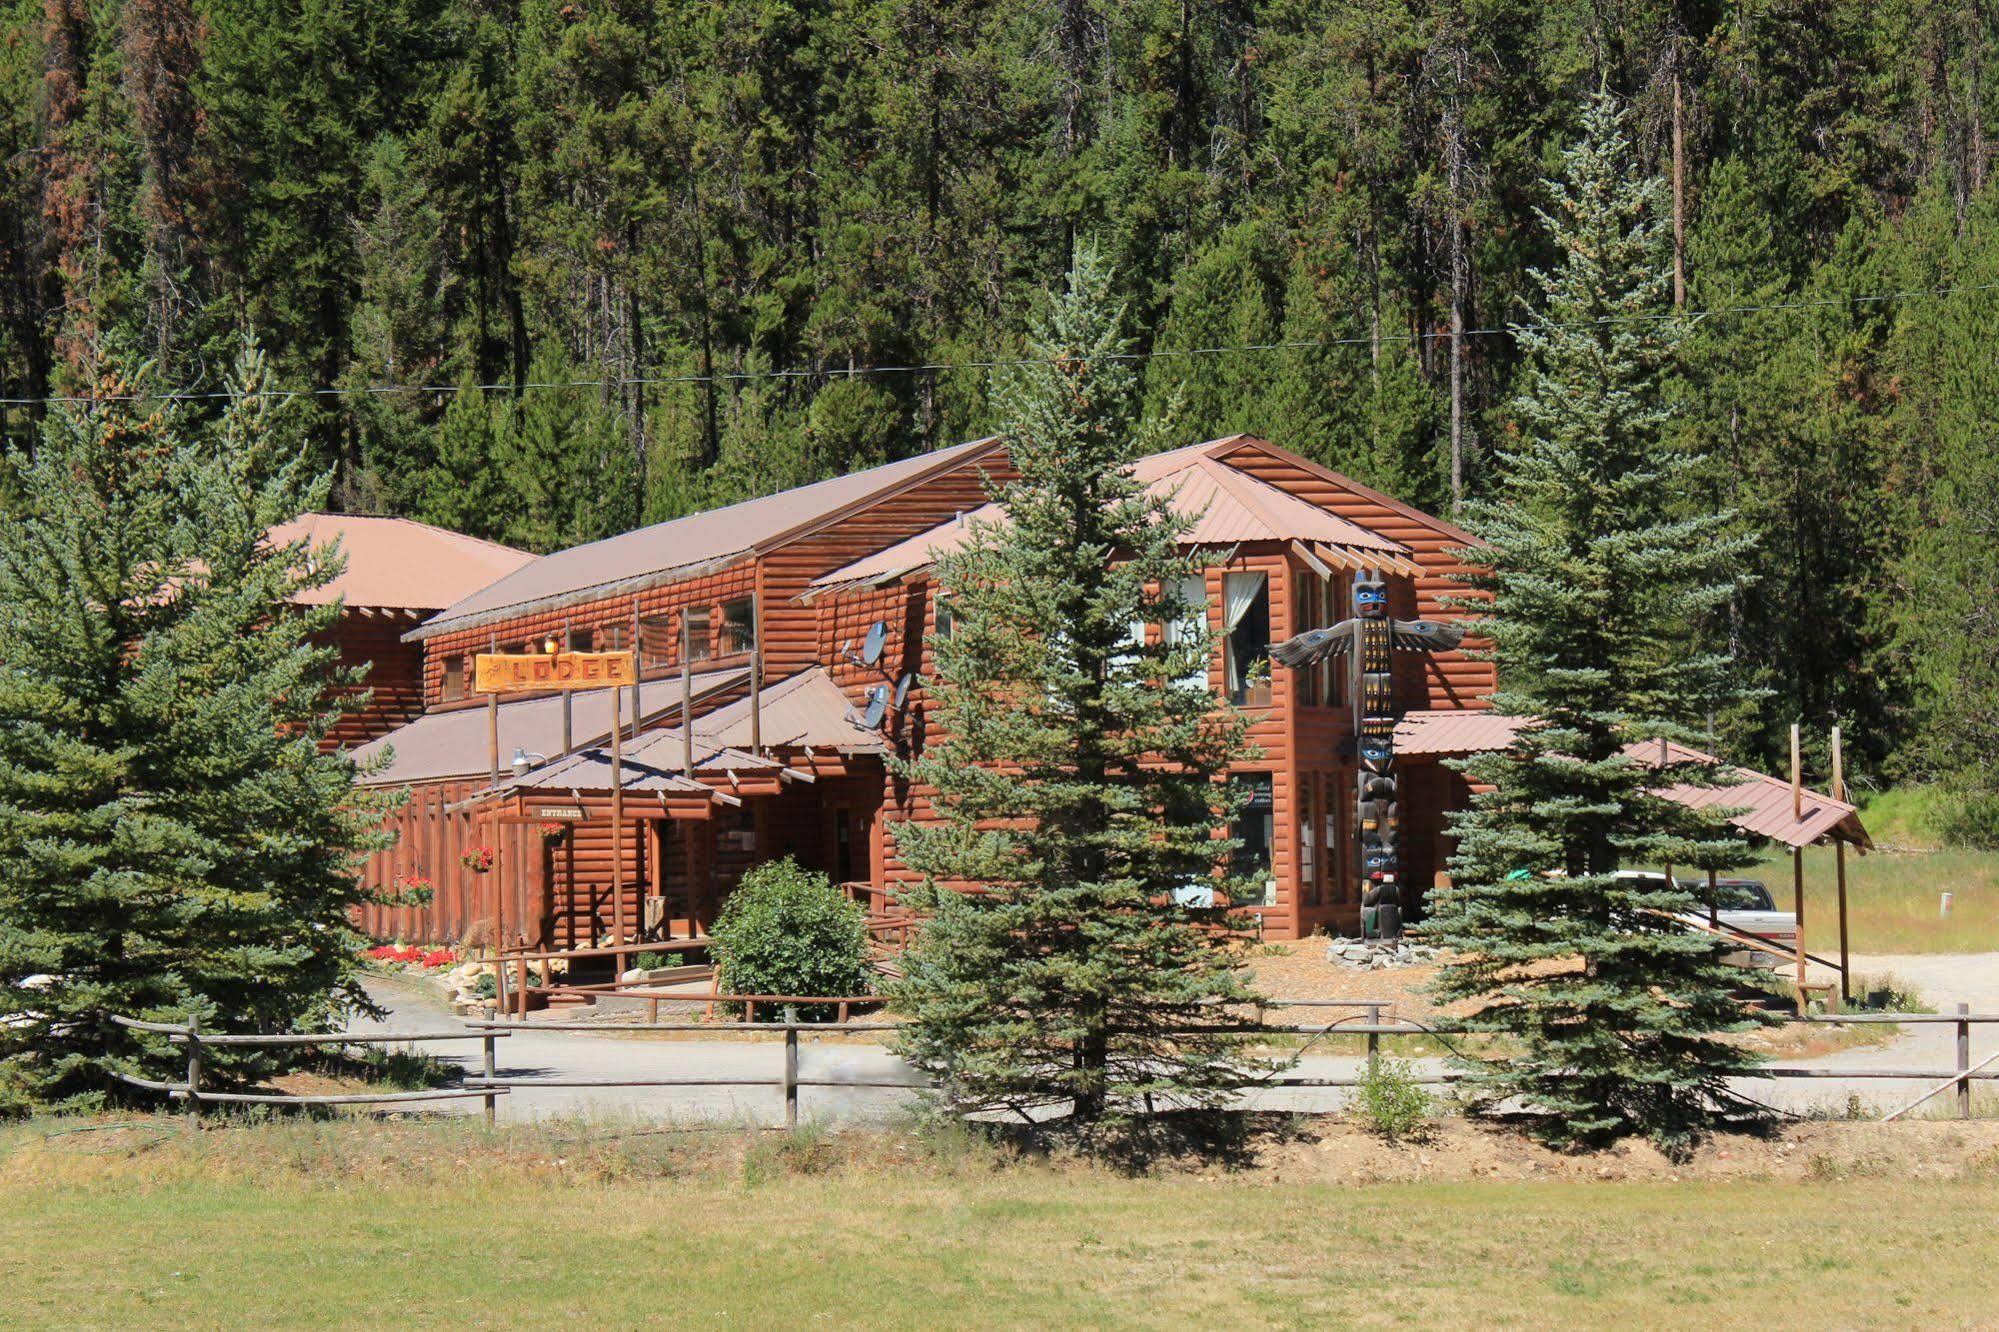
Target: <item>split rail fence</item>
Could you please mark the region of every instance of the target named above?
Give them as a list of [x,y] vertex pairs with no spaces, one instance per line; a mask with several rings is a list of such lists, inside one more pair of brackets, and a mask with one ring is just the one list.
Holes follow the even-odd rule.
[[[797,1127],[802,1088],[926,1090],[937,1084],[919,1073],[883,1078],[809,1076],[800,1071],[801,1037],[887,1033],[908,1025],[899,1021],[805,1022],[796,1017],[796,997],[751,996],[760,1001],[782,1003],[785,1017],[778,1021],[653,1021],[628,1023],[469,1021],[465,1031],[251,1035],[201,1033],[198,1022],[163,1023],[113,1016],[114,1024],[163,1035],[189,1052],[184,1082],[164,1082],[118,1073],[122,1082],[184,1101],[191,1113],[212,1105],[246,1104],[305,1107],[381,1104],[479,1098],[488,1124],[496,1120],[497,1098],[518,1089],[711,1088],[775,1089],[782,1093],[785,1127]],[[221,1092],[202,1087],[203,1051],[205,1047],[356,1046],[475,1040],[483,1044],[483,1067],[456,1087],[429,1090],[317,1095]],[[639,1077],[513,1076],[498,1068],[496,1041],[516,1033],[782,1035],[783,1056],[778,1073],[764,1078],[736,1075]],[[1970,1057],[1972,1028],[1999,1023],[1999,1014],[1974,1014],[1962,1003],[1955,1013],[1814,1015],[1803,1020],[1824,1025],[1955,1025],[1955,1067],[1949,1070],[1901,1068],[1831,1068],[1765,1065],[1752,1076],[1791,1079],[1892,1080],[1935,1083],[1918,1097],[1883,1118],[1894,1120],[1945,1092],[1955,1089],[1958,1118],[1973,1117],[1972,1086],[1977,1081],[1999,1081],[1999,1050],[1974,1064]],[[1382,1019],[1393,1000],[1271,1000],[1266,1009],[1339,1008],[1356,1010],[1352,1017],[1321,1024],[1254,1022],[1187,1029],[1271,1036],[1364,1037],[1370,1071],[1380,1059],[1382,1037],[1447,1037],[1458,1033],[1451,1027]],[[1336,1089],[1360,1087],[1366,1078],[1274,1075],[1257,1080],[1253,1089]],[[1410,1080],[1421,1085],[1443,1085],[1463,1080],[1460,1072],[1414,1075]],[[846,996],[848,1003],[869,1002],[865,996]],[[746,996],[717,996],[739,1004]],[[838,998],[810,998],[811,1002],[831,1003]]]

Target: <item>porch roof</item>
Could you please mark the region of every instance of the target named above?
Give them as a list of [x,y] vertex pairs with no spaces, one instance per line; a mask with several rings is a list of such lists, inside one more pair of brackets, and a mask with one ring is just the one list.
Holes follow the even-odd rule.
[[[696,743],[693,778],[680,772],[680,750],[677,731],[653,733],[627,749],[621,757],[622,785],[625,794],[696,794],[707,797],[726,787],[731,775],[771,775],[783,766],[776,761],[729,748]],[[613,757],[606,745],[594,745],[545,764],[477,795],[475,799],[534,793],[607,792],[613,788]],[[670,734],[674,739],[669,763],[667,750],[658,741]]]
[[[380,773],[362,775],[364,786],[398,786],[410,782],[488,775],[491,755],[486,707],[474,706],[428,713],[354,749],[353,758],[364,764],[392,750],[391,765]],[[560,695],[501,703],[498,709],[501,756],[503,764],[516,746],[532,753],[556,753],[562,746],[562,702]],[[608,739],[612,720],[612,690],[573,693],[571,734],[574,745],[585,746]],[[678,678],[643,683],[640,690],[641,726],[677,711],[683,701]],[[745,682],[749,672],[737,668],[694,675],[691,684],[695,702]]]
[[[1659,794],[1691,808],[1727,808],[1739,811],[1729,820],[1741,830],[1798,848],[1829,836],[1866,848],[1872,844],[1853,804],[1808,789],[1804,790],[1799,814],[1793,814],[1791,782],[1735,765],[1728,765],[1740,780],[1730,785],[1703,787],[1679,784],[1663,789]],[[1394,737],[1397,755],[1459,755],[1505,748],[1526,720],[1485,710],[1409,712],[1397,721]],[[1625,753],[1650,768],[1663,763],[1721,762],[1712,755],[1673,742],[1639,741],[1625,747]]]
[[[853,718],[854,706],[824,667],[814,666],[765,687],[761,694],[760,740],[766,747],[823,749],[843,754],[887,754],[888,747],[880,735],[859,725]],[[696,739],[715,744],[743,748],[752,744],[751,702],[747,696],[696,719]]]
[[[1297,542],[1313,549],[1325,562],[1348,567],[1375,567],[1401,573],[1419,573],[1407,547],[1304,500],[1236,468],[1215,453],[1237,443],[1229,439],[1181,448],[1138,459],[1131,467],[1132,475],[1191,524],[1179,540],[1186,546],[1225,547],[1251,541]],[[815,579],[801,600],[892,582],[927,568],[940,557],[965,548],[977,527],[1007,521],[1001,505],[991,503]]]

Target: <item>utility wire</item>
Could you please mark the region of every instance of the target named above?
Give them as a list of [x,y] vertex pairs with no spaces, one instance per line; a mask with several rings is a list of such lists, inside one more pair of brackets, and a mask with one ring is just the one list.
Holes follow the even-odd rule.
[[[869,366],[846,369],[782,369],[694,374],[472,384],[394,384],[258,390],[241,396],[249,398],[335,398],[408,394],[443,395],[472,391],[512,393],[517,390],[607,388],[819,379],[832,380],[878,376],[1000,370],[1053,363],[1047,358],[1011,358]],[[1692,326],[1731,316],[1845,307],[1918,299],[1938,299],[1999,290],[1999,282],[1733,306],[1704,310],[1617,315],[1563,324],[1540,322],[1517,326],[1528,331],[1589,329],[1626,324],[1664,323],[1682,319]],[[1377,343],[1417,343],[1451,339],[1449,330],[1358,335],[1318,340],[1297,340],[1111,354],[1107,359],[1134,362],[1369,345]],[[179,402],[228,399],[238,396],[228,389],[164,391],[126,394],[0,397],[0,407],[143,401]],[[1464,329],[1463,338],[1512,337],[1515,325]]]

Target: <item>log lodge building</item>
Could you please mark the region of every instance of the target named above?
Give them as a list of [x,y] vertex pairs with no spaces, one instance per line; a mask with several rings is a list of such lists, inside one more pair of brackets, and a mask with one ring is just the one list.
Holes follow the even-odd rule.
[[[447,944],[492,929],[506,945],[555,950],[701,936],[722,900],[753,863],[786,855],[828,874],[880,917],[894,914],[896,888],[915,877],[898,856],[897,826],[933,817],[928,791],[893,777],[884,760],[922,742],[931,639],[951,629],[934,593],[931,566],[987,509],[985,478],[1010,474],[1003,443],[988,438],[531,559],[457,598],[401,636],[421,658],[422,711],[355,749],[368,785],[408,789],[394,844],[367,863],[370,887],[428,882],[428,906],[366,908],[361,925],[378,937]],[[1239,436],[1160,453],[1137,462],[1136,473],[1195,521],[1184,540],[1213,555],[1200,590],[1221,640],[1204,682],[1220,701],[1249,711],[1260,756],[1237,772],[1253,792],[1235,831],[1263,892],[1244,906],[1273,940],[1357,929],[1351,723],[1338,666],[1263,674],[1254,669],[1273,641],[1344,617],[1355,570],[1386,573],[1393,616],[1447,618],[1454,549],[1471,539],[1456,527],[1258,438]],[[1447,859],[1443,817],[1468,797],[1463,780],[1439,761],[1505,734],[1486,710],[1494,668],[1461,652],[1397,654],[1404,891],[1416,913]],[[477,652],[633,650],[640,676],[633,686],[573,694],[480,696],[470,688]],[[1851,817],[1853,807],[1814,795],[1813,839]],[[612,800],[612,728],[620,727],[621,799]]]

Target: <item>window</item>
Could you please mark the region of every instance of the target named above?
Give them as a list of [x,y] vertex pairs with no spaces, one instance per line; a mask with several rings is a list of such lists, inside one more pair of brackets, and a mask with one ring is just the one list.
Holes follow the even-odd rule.
[[[1239,843],[1234,855],[1233,868],[1235,875],[1253,880],[1249,901],[1266,906],[1276,905],[1276,883],[1272,874],[1274,833],[1274,804],[1272,778],[1267,774],[1256,774],[1240,780],[1249,789],[1249,796],[1231,824],[1230,836]],[[1255,882],[1262,884],[1260,896],[1255,891]]]
[[[1208,602],[1205,577],[1199,575],[1189,575],[1180,579],[1179,598],[1187,609],[1184,615],[1166,627],[1166,640],[1169,645],[1198,640],[1206,631]],[[1199,690],[1208,689],[1208,671],[1206,663],[1200,663],[1174,682],[1177,687]]]
[[714,647],[711,637],[711,613],[708,607],[689,607],[682,611],[686,631],[689,661],[706,660],[714,655]]
[[598,650],[597,645],[598,630],[593,627],[586,627],[579,630],[575,629],[568,630],[570,650],[581,652],[590,652]]
[[641,676],[652,676],[665,673],[675,661],[673,646],[674,633],[672,617],[666,613],[640,619],[638,627],[638,666]]
[[599,626],[589,632],[594,644],[593,650],[607,652],[628,650],[630,646],[630,625],[622,620]]
[[933,600],[933,609],[934,623],[933,636],[940,638],[950,637],[954,633],[955,621],[949,597],[941,589],[935,592]]
[[[1319,579],[1308,570],[1297,568],[1294,572],[1293,614],[1291,629],[1293,634],[1302,633],[1321,626],[1321,584]],[[1322,671],[1316,666],[1293,673],[1297,703],[1304,705],[1319,704],[1322,700]]]
[[1231,704],[1266,707],[1271,701],[1267,672],[1259,679],[1251,681],[1259,663],[1267,662],[1270,634],[1269,581],[1264,573],[1228,573],[1224,579],[1224,610],[1226,687]]
[[466,696],[467,657],[462,656],[451,656],[444,659],[441,695],[443,701],[454,701],[462,699]]
[[756,630],[754,620],[754,604],[751,598],[742,598],[723,603],[720,639],[718,653],[725,656],[751,652],[756,648]]
[[[1344,668],[1345,653],[1333,653],[1319,667],[1321,696],[1328,705],[1339,706],[1348,702],[1347,680]],[[1329,625],[1341,622],[1350,617],[1350,585],[1337,575],[1330,575],[1325,579],[1323,593],[1324,623]]]

